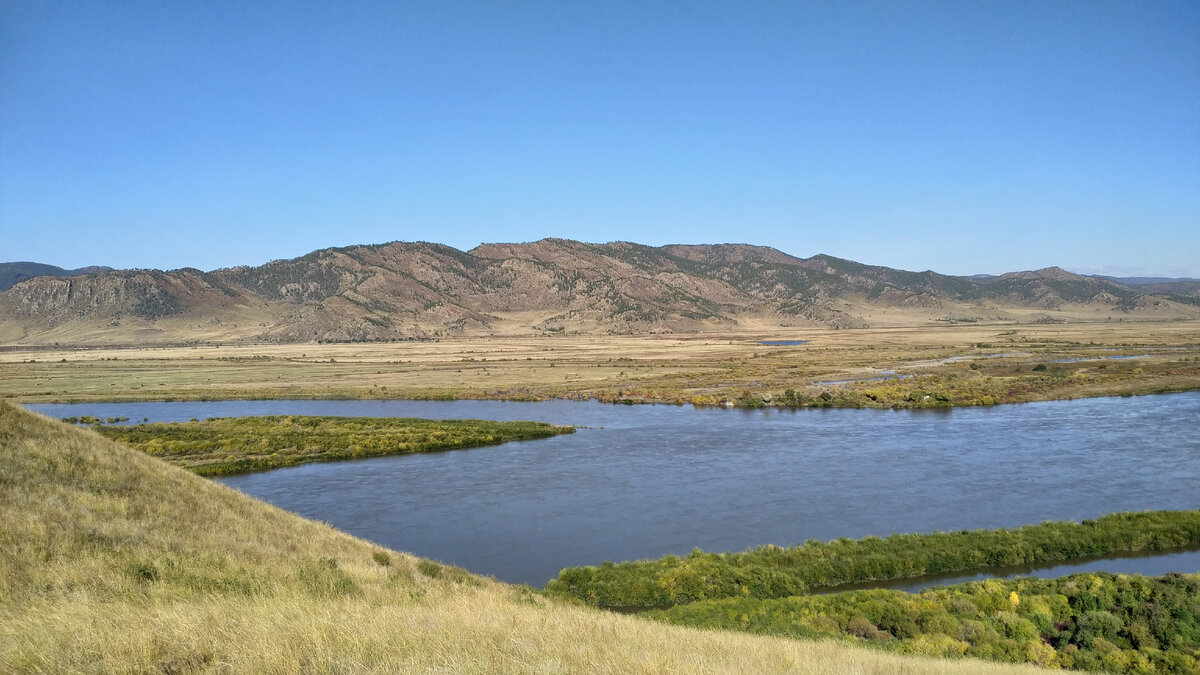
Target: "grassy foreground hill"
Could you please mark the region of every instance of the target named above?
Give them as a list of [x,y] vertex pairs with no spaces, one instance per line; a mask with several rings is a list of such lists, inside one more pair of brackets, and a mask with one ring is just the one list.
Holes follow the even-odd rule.
[[99,436],[0,402],[0,672],[261,672],[623,672],[980,673],[1034,671],[969,661],[906,658],[843,645],[675,627],[558,602],[454,568],[382,548],[270,506]]

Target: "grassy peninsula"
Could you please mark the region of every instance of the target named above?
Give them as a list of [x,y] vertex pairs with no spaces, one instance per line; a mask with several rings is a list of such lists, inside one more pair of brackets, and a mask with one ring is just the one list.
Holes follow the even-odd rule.
[[909,658],[846,645],[683,628],[568,604],[375,545],[270,506],[108,439],[0,402],[0,673],[153,673],[438,672],[487,673],[568,672],[1013,673],[1038,671],[973,661]]
[[574,432],[574,427],[524,421],[502,422],[479,420],[430,420],[426,419],[317,416],[259,416],[173,423],[151,423],[128,426],[96,426],[100,434],[204,476],[217,476],[278,468],[308,463],[479,447],[519,440],[530,440]]

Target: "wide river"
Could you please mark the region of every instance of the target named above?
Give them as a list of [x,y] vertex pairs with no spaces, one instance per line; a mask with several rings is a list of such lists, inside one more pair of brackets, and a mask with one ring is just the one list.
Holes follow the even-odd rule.
[[[541,586],[563,567],[686,553],[696,546],[708,551],[741,550],[763,544],[792,545],[805,540],[975,528],[1011,527],[1048,520],[1076,520],[1127,510],[1200,508],[1200,392],[1127,398],[1105,398],[932,411],[833,409],[785,410],[733,410],[660,405],[612,406],[594,402],[398,401],[315,400],[50,404],[28,406],[51,416],[88,415],[164,421],[221,416],[288,414],[532,420],[583,426],[575,434],[480,449],[317,464],[221,479],[227,486],[389,547],[448,562],[503,580]],[[1196,572],[1200,558],[1194,555],[1177,571]]]

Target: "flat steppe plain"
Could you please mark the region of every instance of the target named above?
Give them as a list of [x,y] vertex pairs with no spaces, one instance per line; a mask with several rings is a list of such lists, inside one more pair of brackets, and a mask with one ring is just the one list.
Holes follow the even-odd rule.
[[[1200,320],[1150,322],[1116,321],[1044,324],[984,323],[835,330],[829,328],[631,336],[550,335],[525,337],[467,337],[411,342],[315,344],[214,344],[156,347],[0,347],[0,397],[26,402],[109,400],[285,398],[496,398],[531,400],[555,397],[611,401],[717,404],[871,406],[971,405],[1200,389]],[[802,346],[776,346],[761,343],[774,340],[807,340]]]

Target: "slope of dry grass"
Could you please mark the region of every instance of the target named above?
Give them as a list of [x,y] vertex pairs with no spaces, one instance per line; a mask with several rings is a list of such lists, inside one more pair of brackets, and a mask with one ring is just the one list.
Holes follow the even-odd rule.
[[323,672],[624,672],[968,673],[1034,672],[974,662],[905,658],[841,645],[686,629],[554,602],[529,592],[376,546],[282,511],[97,436],[0,402],[0,672],[243,672],[266,673]]

